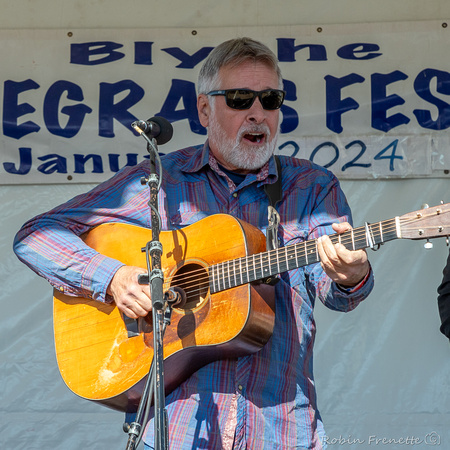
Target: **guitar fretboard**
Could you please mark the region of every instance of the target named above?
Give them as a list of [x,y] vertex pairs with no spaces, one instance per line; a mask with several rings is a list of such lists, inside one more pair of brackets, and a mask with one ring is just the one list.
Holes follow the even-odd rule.
[[[320,261],[317,245],[317,238],[266,252],[227,261],[209,267],[209,281],[211,294],[241,285],[268,278],[284,272],[316,263]],[[350,250],[356,250],[376,247],[384,243],[398,238],[396,218],[385,221],[366,225],[341,234],[334,234],[329,236],[333,244],[340,243]]]

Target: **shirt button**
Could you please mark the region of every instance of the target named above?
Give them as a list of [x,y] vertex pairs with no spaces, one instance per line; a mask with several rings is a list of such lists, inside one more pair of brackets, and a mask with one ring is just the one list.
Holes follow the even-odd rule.
[[238,194],[236,192],[232,194],[234,198],[237,198]]
[[243,386],[242,385],[238,385],[239,392],[240,391],[242,391],[243,390]]

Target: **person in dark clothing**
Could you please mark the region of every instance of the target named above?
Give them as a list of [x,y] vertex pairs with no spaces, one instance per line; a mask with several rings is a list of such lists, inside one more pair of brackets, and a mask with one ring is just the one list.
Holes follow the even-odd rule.
[[441,325],[440,330],[446,337],[450,339],[450,252],[449,254],[446,265],[443,271],[443,278],[441,283],[438,289],[438,307],[441,320]]

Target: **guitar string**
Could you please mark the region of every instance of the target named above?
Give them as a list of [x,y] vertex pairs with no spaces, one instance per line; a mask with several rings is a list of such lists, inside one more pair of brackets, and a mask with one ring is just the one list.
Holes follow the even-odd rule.
[[[244,256],[233,261],[226,261],[209,267],[212,271],[215,267],[216,272],[220,271],[226,273],[226,276],[220,277],[222,280],[217,282],[218,286],[223,285],[224,290],[226,286],[231,287],[245,283],[236,282],[236,261],[239,261],[238,266],[245,265],[249,269],[244,273],[238,269],[239,274],[243,273],[241,279],[247,277],[249,271],[251,273],[261,270],[261,276],[254,279],[263,278],[262,273],[266,267],[270,267],[269,262],[270,256],[277,261],[277,266],[279,266],[279,253],[284,251],[285,255],[281,257],[283,265],[294,259],[296,262],[303,259],[307,261],[307,252],[312,253],[317,253],[316,240],[311,240],[296,244],[273,251],[260,254]],[[206,271],[206,267],[189,272],[188,278],[186,275],[176,275],[166,282],[167,285],[176,283],[179,278],[187,296],[197,294],[206,289],[210,284],[211,277]],[[354,241],[360,242],[360,233],[354,233]],[[301,250],[298,253],[295,246],[302,246]],[[230,276],[230,265],[233,272]],[[340,241],[345,245],[345,239]],[[198,282],[204,280],[203,284]],[[306,250],[303,249],[306,245]],[[224,264],[228,265],[225,268]],[[279,271],[284,273],[284,270]],[[248,280],[253,282],[253,279]],[[310,262],[317,262],[315,260]],[[201,276],[199,281],[199,274]]]
[[[295,248],[309,246],[308,250],[315,252],[317,239],[306,241],[304,241],[274,250],[267,252],[263,252],[262,255],[269,255],[265,258],[276,259],[276,254],[284,251],[297,253]],[[351,236],[351,231],[341,235],[341,242],[343,245],[352,243],[353,240],[358,242],[361,241],[361,237],[364,237],[363,241],[367,243],[365,229],[364,227],[361,229],[354,229],[353,238],[349,237],[347,240],[346,237]],[[261,259],[260,254],[253,254],[238,258],[234,261],[246,262],[246,259],[251,260],[255,257]],[[198,274],[205,271],[205,267],[188,273],[193,277],[197,277]],[[307,252],[302,248],[297,256],[299,259],[305,256]],[[184,281],[188,279],[185,275],[176,275],[170,280],[174,281],[179,277],[183,279]],[[391,226],[390,228],[384,228],[383,234],[387,234],[396,228]],[[217,267],[226,263],[229,261],[224,261],[217,264],[210,266],[210,268]],[[337,240],[339,235],[333,234],[330,238]],[[371,233],[375,236],[382,236],[377,230],[377,233]],[[253,261],[250,261],[250,266],[253,270]]]
[[[281,265],[286,265],[289,271],[288,263],[293,260],[298,261],[304,260],[308,264],[308,260],[312,255],[317,256],[317,238],[274,250],[253,255],[249,255],[230,261],[224,261],[214,265],[189,272],[189,276],[183,275],[175,275],[164,283],[169,286],[180,279],[187,296],[194,295],[206,290],[210,285],[213,270],[227,273],[220,281],[216,281],[219,291],[247,283],[236,282],[236,278],[247,278],[248,273],[252,274],[250,281],[253,281],[254,272],[261,273],[261,277],[255,279],[264,278],[263,272],[266,267],[280,266],[280,253],[285,253],[281,258]],[[335,243],[339,242],[339,236],[341,236],[340,243],[353,249],[353,243],[367,243],[366,227],[359,227],[340,235],[334,234],[329,236]],[[396,230],[397,226],[395,218],[369,224],[371,237],[375,245],[383,243],[383,239],[376,240]],[[249,269],[244,272],[240,271],[239,275],[235,275],[236,269],[236,261],[239,261],[239,265]],[[416,217],[400,219],[403,224],[418,221]],[[278,263],[268,264],[269,259]],[[314,259],[311,263],[320,261]],[[204,284],[197,284],[200,280]]]
[[[290,260],[294,259],[297,261],[302,259],[307,261],[307,252],[310,258],[312,253],[317,254],[317,239],[315,239],[291,245],[283,248],[260,254],[249,255],[239,258],[234,261],[239,261],[241,266],[244,264],[249,269],[243,274],[246,276],[248,272],[253,273],[256,269],[258,272],[265,267],[271,267],[260,263],[262,255],[266,255],[265,260],[266,264],[271,255],[279,262],[279,252],[284,250],[286,258],[290,255]],[[167,283],[169,284],[178,278],[182,279],[186,295],[192,295],[205,290],[209,286],[211,278],[211,274],[207,275],[206,268],[202,268],[188,273],[189,277],[183,275],[178,276],[176,275]],[[230,275],[230,268],[223,265],[233,261],[224,261],[215,265],[210,266],[209,269],[229,273],[226,277],[221,277],[221,281],[217,282],[220,291],[225,289],[246,283],[236,282],[234,274]],[[360,227],[353,230],[353,238],[351,231],[341,234],[341,242],[343,245],[363,242],[367,243],[367,239],[365,227]],[[377,231],[371,230],[372,239],[379,237],[395,230],[397,226],[392,226],[382,227],[382,233],[378,232],[380,224],[395,223],[395,219],[391,219],[371,225],[371,229],[374,225],[378,230]],[[208,280],[203,284],[198,285],[198,274],[202,274],[202,277]],[[334,234],[329,237],[337,241],[339,235]],[[233,273],[235,270],[235,264],[232,264]],[[261,276],[254,279],[264,278],[261,271]],[[281,264],[286,264],[287,260],[283,257],[284,262]],[[314,260],[310,263],[317,262],[319,260]],[[299,246],[302,248],[297,252]],[[191,284],[188,285],[190,277]],[[306,245],[306,251],[303,249]],[[286,270],[290,270],[287,266]],[[251,279],[248,281],[255,281]],[[223,289],[220,288],[222,284]]]

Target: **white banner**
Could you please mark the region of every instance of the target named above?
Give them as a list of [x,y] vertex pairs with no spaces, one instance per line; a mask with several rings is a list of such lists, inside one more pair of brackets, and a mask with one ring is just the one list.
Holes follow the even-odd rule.
[[2,128],[0,139],[0,184],[99,182],[107,179],[125,165],[139,163],[147,154],[145,141],[131,130],[133,120],[162,115],[174,125],[174,139],[158,149],[163,153],[205,141],[206,131],[199,125],[196,108],[196,79],[202,63],[214,46],[229,38],[246,35],[265,42],[278,56],[285,81],[286,99],[282,109],[281,133],[278,152],[312,160],[328,168],[341,178],[432,177],[448,176],[450,165],[448,129],[450,125],[450,31],[445,20],[378,24],[238,28],[98,30],[0,30]]

